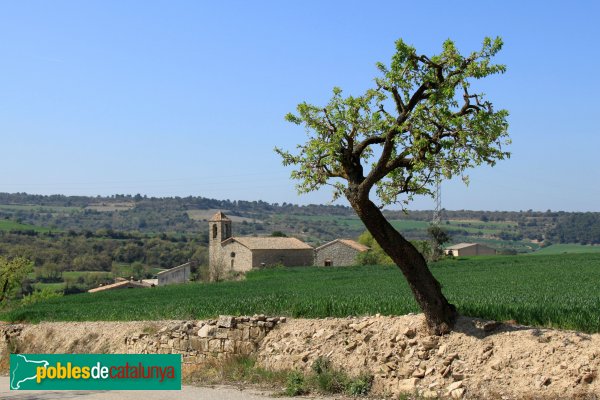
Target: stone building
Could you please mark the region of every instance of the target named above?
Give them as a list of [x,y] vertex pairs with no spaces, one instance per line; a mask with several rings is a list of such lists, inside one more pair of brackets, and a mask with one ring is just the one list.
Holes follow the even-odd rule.
[[337,239],[318,247],[315,251],[315,266],[345,266],[356,265],[356,258],[360,253],[368,251],[370,248],[353,240],[347,239]]
[[163,271],[162,271],[157,274],[158,282],[158,286],[164,286],[169,284],[180,283],[185,283],[190,280],[191,270],[191,263],[188,262],[182,265]]
[[481,244],[475,243],[461,243],[451,246],[450,246],[443,250],[446,255],[457,256],[467,256],[490,255],[496,255],[496,250],[487,246]]
[[313,247],[295,238],[283,237],[232,237],[231,221],[223,212],[217,212],[209,221],[209,261],[211,268],[216,268],[222,271],[237,271],[242,272],[257,268],[281,264],[285,266],[308,266],[313,265],[314,257],[314,251]]

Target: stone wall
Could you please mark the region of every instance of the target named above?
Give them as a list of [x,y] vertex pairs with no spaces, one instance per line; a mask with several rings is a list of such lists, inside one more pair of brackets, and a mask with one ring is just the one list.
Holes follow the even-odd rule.
[[289,266],[293,267],[300,266],[312,266],[314,261],[314,249],[260,249],[252,251],[252,266],[255,268],[260,268],[263,264],[266,266],[273,266],[281,263],[285,266]]
[[156,332],[142,333],[124,338],[128,353],[135,354],[182,354],[182,363],[187,364],[195,364],[211,358],[219,359],[239,355],[249,355],[256,351],[263,338],[277,325],[286,322],[286,317],[267,317],[263,315],[256,315],[252,317],[242,317],[220,316],[218,320],[175,322],[162,328]]
[[331,266],[347,266],[356,265],[356,258],[359,253],[359,251],[350,247],[343,243],[337,241],[316,249],[315,262],[315,266],[325,266],[325,261],[327,260],[331,261]]
[[[216,255],[213,262],[217,265],[222,265],[225,271],[233,270],[243,272],[248,271],[252,269],[252,252],[247,248],[239,243],[231,240],[230,242],[222,246],[211,248],[211,251],[214,251]],[[231,257],[233,253],[235,257]]]

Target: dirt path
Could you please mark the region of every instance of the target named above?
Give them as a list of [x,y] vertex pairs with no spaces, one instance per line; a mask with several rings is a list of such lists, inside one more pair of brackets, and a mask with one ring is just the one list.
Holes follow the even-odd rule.
[[[0,399],[21,400],[77,399],[86,400],[137,400],[141,399],[148,400],[273,400],[273,394],[254,390],[241,390],[223,387],[217,388],[209,388],[190,386],[183,386],[181,391],[9,391],[9,378],[6,376],[0,376]],[[277,399],[285,400],[291,398],[277,397]]]

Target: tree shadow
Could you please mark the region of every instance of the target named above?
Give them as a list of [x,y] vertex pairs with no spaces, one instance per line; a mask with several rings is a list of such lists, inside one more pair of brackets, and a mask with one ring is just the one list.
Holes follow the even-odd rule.
[[520,325],[515,322],[510,321],[504,322],[464,316],[459,316],[454,326],[452,332],[461,333],[475,338],[482,339],[499,334],[510,332],[531,330],[533,335],[542,335],[545,328],[539,328],[528,326]]

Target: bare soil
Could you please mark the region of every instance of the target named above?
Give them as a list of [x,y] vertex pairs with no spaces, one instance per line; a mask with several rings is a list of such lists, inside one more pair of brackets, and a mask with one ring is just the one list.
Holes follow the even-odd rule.
[[[270,332],[263,341],[256,355],[260,366],[275,370],[309,370],[319,357],[328,358],[334,366],[354,376],[365,372],[374,375],[373,393],[394,396],[418,393],[423,398],[544,399],[600,399],[600,380],[597,376],[600,366],[600,334],[587,335],[578,332],[533,328],[506,323],[502,324],[470,318],[460,318],[453,333],[440,337],[430,336],[424,327],[423,315],[408,315],[399,317],[330,318],[318,320],[290,319]],[[7,367],[7,355],[11,350],[26,353],[126,353],[125,337],[140,333],[156,333],[160,328],[182,321],[137,321],[133,322],[51,322],[23,325],[17,341],[10,344],[0,340],[0,366]],[[6,332],[12,326],[0,323],[0,332]]]

